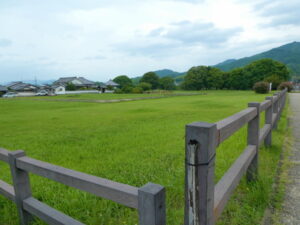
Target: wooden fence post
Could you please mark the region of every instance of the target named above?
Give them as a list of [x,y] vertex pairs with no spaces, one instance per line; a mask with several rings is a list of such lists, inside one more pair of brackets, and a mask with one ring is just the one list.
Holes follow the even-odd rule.
[[266,146],[270,147],[272,144],[272,123],[273,107],[273,98],[271,97],[266,97],[266,100],[270,100],[271,102],[271,103],[270,107],[266,109],[265,114],[265,124],[270,124],[270,126],[271,128],[264,141],[265,145]]
[[279,97],[277,93],[276,93],[273,95],[278,97],[278,98],[276,102],[274,103],[273,108],[273,113],[275,113],[277,117],[274,121],[273,128],[273,129],[277,129],[277,125],[278,115],[278,107],[279,103],[278,105],[279,99]]
[[[275,94],[278,96],[278,111],[280,114],[281,104],[281,100],[282,94],[283,93],[279,92]],[[278,119],[279,121],[279,116]]]
[[248,103],[248,107],[255,107],[257,110],[257,114],[248,124],[248,128],[247,141],[248,145],[255,145],[256,147],[256,154],[253,159],[248,168],[247,173],[247,180],[249,181],[253,181],[257,179],[258,173],[258,163],[259,137],[260,125],[260,103],[254,102],[250,103]]
[[286,89],[285,89],[280,93],[282,94],[281,97],[281,102],[280,115],[281,115],[285,105],[286,91]]
[[19,169],[16,166],[16,160],[17,158],[25,156],[25,152],[20,150],[12,152],[8,153],[9,164],[10,166],[13,183],[15,194],[15,200],[17,208],[20,221],[20,224],[25,225],[29,224],[32,219],[32,216],[27,212],[23,209],[23,200],[29,197],[31,197],[31,190],[29,176],[27,172]]
[[283,103],[285,107],[287,95],[288,94],[288,90],[286,88],[284,94],[284,98]]
[[138,189],[138,202],[139,224],[142,225],[165,225],[166,223],[166,216],[165,193],[165,189],[163,186],[151,183],[148,183],[142,187]]
[[217,129],[216,124],[202,122],[198,122],[186,125],[185,162],[185,214],[184,225],[210,225],[214,224],[213,210],[214,208],[214,178],[215,154],[217,135]]

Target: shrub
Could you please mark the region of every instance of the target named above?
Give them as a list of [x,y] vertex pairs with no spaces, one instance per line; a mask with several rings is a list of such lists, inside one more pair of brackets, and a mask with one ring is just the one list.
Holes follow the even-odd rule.
[[120,88],[116,88],[114,92],[114,93],[118,94],[122,94],[123,92]]
[[68,83],[66,86],[66,90],[68,91],[72,91],[76,90],[76,86],[72,83]]
[[140,82],[142,83],[139,83],[138,87],[142,88],[145,92],[146,91],[151,90],[152,86],[150,83],[144,82]]
[[279,85],[281,84],[279,83],[281,83],[285,80],[281,79],[278,75],[272,75],[270,76],[264,79],[266,80],[263,81],[270,83],[272,83],[272,90],[277,90]]
[[107,88],[107,90],[114,90],[114,87],[110,85],[108,85]]
[[121,89],[123,93],[131,93],[133,88],[132,86],[126,86]]
[[291,82],[283,82],[279,85],[278,90],[284,90],[286,87],[288,90],[288,92],[291,92],[293,88],[293,86]]
[[139,87],[136,87],[132,88],[131,92],[135,94],[138,94],[143,93],[143,89]]
[[265,82],[258,82],[254,84],[253,88],[256,93],[264,94],[269,92],[269,83]]

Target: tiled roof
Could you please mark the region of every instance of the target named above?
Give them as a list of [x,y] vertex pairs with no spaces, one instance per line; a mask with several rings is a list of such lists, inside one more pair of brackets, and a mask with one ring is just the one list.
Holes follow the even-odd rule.
[[8,91],[7,87],[0,85],[0,91]]
[[63,77],[54,82],[54,84],[66,84],[72,82],[74,80],[79,80],[82,84],[83,85],[92,85],[96,84],[92,81],[88,80],[83,77]]
[[83,84],[90,85],[94,85],[95,83],[95,82],[88,80],[83,77],[78,77],[77,79],[81,81]]
[[16,81],[18,82],[12,82],[7,85],[8,88],[10,88],[14,86],[22,83],[21,81]]
[[38,87],[33,86],[35,85],[28,84],[21,82],[15,82],[13,83],[8,85],[8,89],[9,88],[15,91],[31,90],[34,90]]
[[106,85],[109,86],[119,86],[119,84],[111,80],[110,79],[107,83],[106,81]]

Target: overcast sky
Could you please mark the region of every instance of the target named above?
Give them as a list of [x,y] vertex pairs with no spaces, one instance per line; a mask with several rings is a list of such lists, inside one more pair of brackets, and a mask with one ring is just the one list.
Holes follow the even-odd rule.
[[181,72],[197,65],[212,65],[230,58],[239,58],[252,55],[290,42],[300,40],[300,9],[299,0],[284,1],[280,0],[147,0],[55,0],[48,1],[34,0],[0,0],[0,82],[35,79],[42,80],[55,79],[62,76],[83,76],[94,81],[105,81],[118,75],[123,74],[133,77],[152,70],[167,68]]

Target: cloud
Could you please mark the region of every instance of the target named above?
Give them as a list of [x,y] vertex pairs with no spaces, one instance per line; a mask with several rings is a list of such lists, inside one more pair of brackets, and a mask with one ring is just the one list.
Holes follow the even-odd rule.
[[8,39],[6,39],[0,38],[0,47],[8,47],[12,45],[12,41]]
[[173,23],[168,26],[164,28],[162,27],[152,30],[149,34],[149,36],[155,37],[161,37],[172,40],[177,41],[183,44],[188,45],[201,44],[201,45],[213,47],[218,45],[224,43],[242,31],[243,29],[239,27],[235,28],[224,29],[216,28],[213,23],[207,23],[184,21]]
[[116,46],[118,50],[122,50],[124,54],[129,54],[132,56],[139,56],[156,58],[157,57],[165,57],[169,55],[174,54],[174,51],[179,48],[178,44],[174,43],[175,42],[161,41],[154,41],[143,39],[134,43],[130,42],[126,43],[120,43],[120,44]]
[[95,56],[90,56],[82,58],[85,60],[101,60],[106,59],[108,58],[102,55],[97,55]]
[[83,75],[92,80],[108,80],[118,74],[138,75],[148,71],[163,68],[168,68],[180,71],[184,71],[195,65],[215,64],[228,58],[241,57],[254,54],[285,43],[300,39],[298,15],[300,7],[297,0],[281,1],[283,0],[255,0],[251,1],[235,0],[148,0],[141,1],[135,0],[92,0],[84,1],[80,0],[50,1],[29,0],[25,1],[11,0],[9,1],[0,1],[0,25],[1,29],[0,44],[0,81],[4,79],[18,79],[36,76],[50,79],[65,75]]
[[283,1],[272,1],[268,0],[260,4],[255,5],[255,10],[257,10],[258,14],[266,19],[268,19],[266,23],[264,23],[263,27],[275,27],[283,25],[300,25],[300,21],[299,18],[300,12],[299,3],[300,2],[291,0],[282,2]]
[[203,0],[164,0],[167,1],[172,1],[177,2],[175,1],[188,3],[194,4],[197,4],[202,3],[205,1]]

